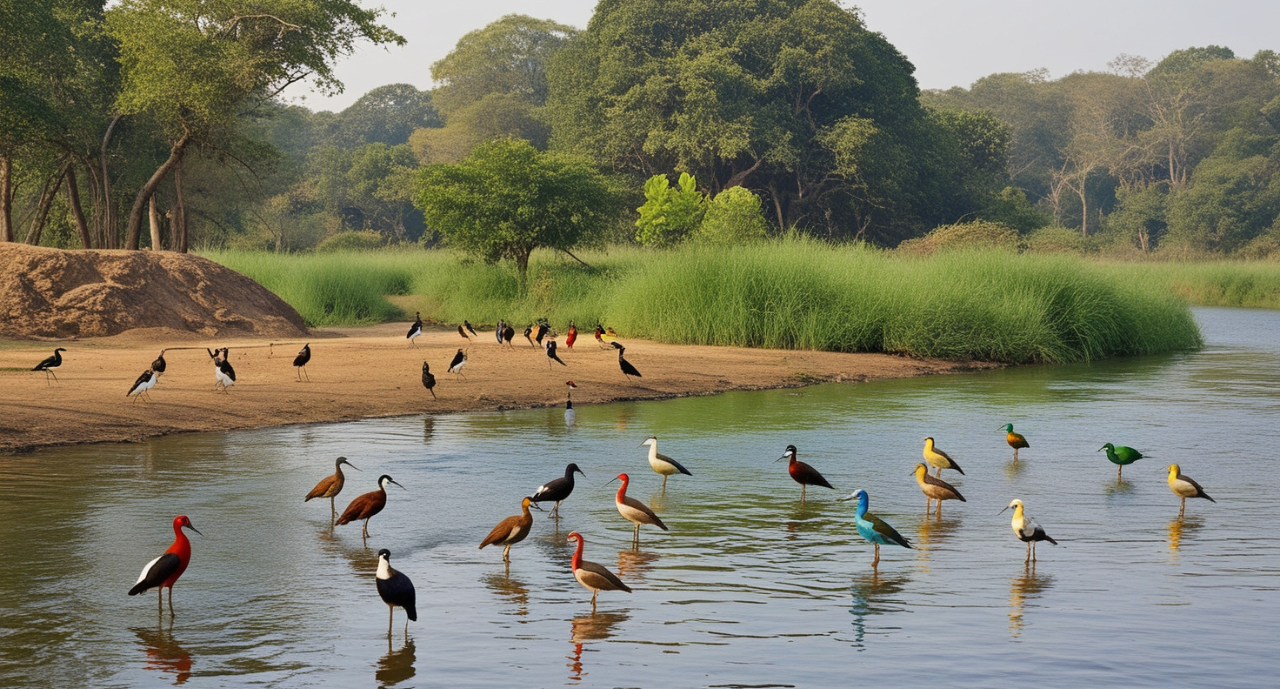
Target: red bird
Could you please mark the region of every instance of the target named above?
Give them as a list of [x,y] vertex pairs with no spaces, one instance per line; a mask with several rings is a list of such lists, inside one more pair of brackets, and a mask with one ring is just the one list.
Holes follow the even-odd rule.
[[188,566],[191,555],[191,543],[181,529],[186,528],[200,534],[186,515],[178,515],[173,522],[173,529],[175,533],[175,540],[163,555],[153,560],[146,565],[134,586],[129,590],[128,595],[133,596],[158,587],[159,611],[163,613],[163,598],[161,594],[164,588],[169,588],[170,611],[173,616],[172,588]]
[[577,329],[572,320],[571,319],[569,326],[565,342],[566,349],[572,349],[577,337]]

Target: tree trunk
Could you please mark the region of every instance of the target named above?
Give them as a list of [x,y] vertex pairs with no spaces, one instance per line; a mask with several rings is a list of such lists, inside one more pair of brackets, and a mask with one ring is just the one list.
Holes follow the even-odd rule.
[[115,127],[122,116],[117,114],[112,120],[104,134],[100,152],[100,159],[102,170],[102,201],[103,205],[102,234],[100,241],[100,247],[110,249],[117,248],[118,234],[114,224],[108,167],[108,156],[107,149]]
[[68,200],[84,250],[94,248],[88,225],[81,206],[77,181],[74,171],[74,165],[69,164],[66,173],[66,180]]
[[172,145],[170,157],[157,169],[139,191],[132,206],[127,227],[126,249],[138,251],[142,223],[145,207],[158,186],[173,167],[181,159],[190,140],[190,134],[184,133],[180,139]]
[[47,186],[41,197],[35,218],[33,220],[26,237],[26,244],[36,245],[40,243],[44,227],[53,202],[60,188],[66,173],[69,168],[69,163],[59,170],[52,181],[52,184]]
[[0,154],[0,241],[9,242],[14,242],[14,234],[12,222],[12,159],[6,154]]
[[160,219],[155,194],[150,197],[148,204],[149,208],[149,220],[151,244],[151,250],[156,251],[163,250]]
[[1082,179],[1079,188],[1079,195],[1082,207],[1082,225],[1081,229],[1083,237],[1088,237],[1088,214],[1087,195],[1086,191],[1087,187],[1087,179]]
[[527,288],[527,281],[528,265],[532,249],[518,249],[515,258],[517,266],[520,288],[523,293]]
[[180,159],[174,169],[175,199],[176,203],[173,212],[171,227],[171,249],[180,253],[187,253],[188,249],[187,218],[183,193],[182,160]]

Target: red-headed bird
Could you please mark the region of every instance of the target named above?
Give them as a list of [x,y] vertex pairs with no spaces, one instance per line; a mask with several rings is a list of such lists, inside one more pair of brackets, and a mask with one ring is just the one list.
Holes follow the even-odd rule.
[[158,587],[159,610],[163,613],[163,596],[159,594],[168,587],[171,617],[173,615],[172,588],[190,563],[191,551],[190,541],[181,529],[186,528],[200,534],[186,515],[178,515],[173,522],[175,540],[163,555],[149,562],[143,569],[139,578],[133,587],[129,590],[128,595],[133,596]]

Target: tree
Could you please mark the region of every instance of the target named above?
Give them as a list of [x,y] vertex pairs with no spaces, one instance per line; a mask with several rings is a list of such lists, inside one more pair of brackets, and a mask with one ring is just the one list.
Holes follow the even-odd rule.
[[606,226],[615,207],[606,182],[587,160],[562,154],[540,152],[526,141],[507,139],[483,143],[460,163],[427,165],[420,173],[415,200],[429,227],[440,232],[446,243],[491,263],[508,258],[515,262],[522,286],[526,283],[529,259],[535,248],[546,247],[568,252],[577,245],[595,241]]
[[727,245],[731,245],[760,240],[767,237],[769,226],[764,216],[760,197],[743,187],[732,187],[722,191],[707,203],[703,219],[693,236],[698,241]]
[[338,115],[332,123],[333,134],[330,138],[331,143],[350,148],[372,143],[379,143],[391,146],[405,144],[414,131],[421,128],[438,128],[444,124],[441,116],[434,106],[431,92],[420,90],[409,84],[392,84],[372,89]]
[[670,246],[680,242],[701,224],[705,207],[702,193],[697,188],[696,179],[687,173],[681,173],[677,188],[672,188],[667,175],[654,175],[644,185],[645,204],[637,209],[639,217],[635,224],[638,229],[635,238],[637,242],[647,246],[659,247]]

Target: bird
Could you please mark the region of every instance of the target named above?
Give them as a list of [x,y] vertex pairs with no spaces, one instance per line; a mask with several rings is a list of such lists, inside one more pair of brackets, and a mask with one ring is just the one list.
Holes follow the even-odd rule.
[[570,320],[565,340],[565,345],[566,349],[572,349],[577,337],[577,330],[574,321]]
[[422,384],[432,395],[434,399],[438,399],[433,389],[436,384],[436,380],[434,375],[430,373],[428,362],[424,361],[422,368]]
[[1035,543],[1041,541],[1047,541],[1054,545],[1058,545],[1057,541],[1050,537],[1038,523],[1024,512],[1023,502],[1019,499],[1014,499],[1000,513],[1012,508],[1014,512],[1011,522],[1012,529],[1017,537],[1027,544],[1027,557],[1025,562],[1035,561]]
[[783,455],[774,461],[775,463],[784,459],[789,459],[788,472],[792,479],[802,486],[801,502],[804,502],[807,485],[814,485],[834,489],[831,485],[818,471],[808,464],[797,460],[797,451],[795,445],[787,445]]
[[62,363],[62,359],[61,352],[68,351],[64,348],[56,348],[53,354],[40,362],[31,371],[41,371],[46,373],[46,381],[49,385],[49,377],[52,376],[54,382],[58,380],[52,369],[59,367]]
[[220,350],[211,350],[206,349],[212,359],[215,366],[215,391],[220,387],[225,394],[228,388],[236,383],[236,375],[234,369],[229,361],[229,349],[224,347]]
[[503,344],[503,333],[506,327],[505,320],[500,319],[497,324],[495,328],[495,336],[496,340],[499,345]]
[[924,441],[925,443],[923,453],[924,458],[929,464],[937,469],[935,476],[940,476],[941,469],[954,469],[962,475],[965,474],[958,464],[948,455],[944,452],[936,448],[932,437],[927,437]]
[[1181,498],[1181,508],[1178,516],[1183,516],[1185,509],[1185,499],[1190,498],[1204,498],[1216,504],[1216,500],[1209,496],[1197,482],[1180,473],[1180,465],[1174,464],[1167,467],[1168,473],[1167,481],[1170,489],[1173,493]]
[[872,565],[874,569],[880,560],[880,545],[898,545],[909,549],[913,547],[907,539],[900,534],[890,525],[867,511],[869,504],[869,496],[865,490],[857,489],[851,494],[838,500],[857,500],[858,504],[855,513],[855,525],[858,532],[863,538],[875,545],[875,555]]
[[458,334],[466,340],[470,339],[468,335],[464,329],[463,325],[459,324],[457,327]]
[[152,369],[148,369],[141,374],[127,393],[126,396],[133,396],[135,402],[146,394],[148,401],[149,397],[148,391],[157,383],[157,373]]
[[1021,448],[1029,448],[1029,444],[1023,435],[1013,431],[1013,424],[1009,423],[1002,427],[1006,434],[1006,440],[1008,444],[1014,451],[1013,461],[1016,463],[1018,460],[1018,450]]
[[550,326],[545,322],[539,322],[535,329],[535,341],[540,345],[542,345],[544,339],[550,330]]
[[1117,480],[1121,481],[1123,466],[1133,463],[1140,459],[1144,458],[1143,454],[1134,448],[1125,446],[1115,446],[1111,443],[1107,443],[1097,451],[1105,450],[1108,460],[1117,465]]
[[563,366],[567,366],[563,360],[558,357],[557,350],[557,342],[553,339],[547,340],[545,345],[549,369],[551,368],[550,362],[554,360]]
[[335,523],[335,525],[343,525],[358,520],[364,520],[362,535],[364,539],[368,537],[368,523],[371,518],[382,511],[386,504],[387,499],[386,486],[390,484],[396,485],[404,489],[402,485],[395,481],[388,475],[381,475],[378,480],[378,490],[362,494],[354,498]]
[[625,473],[620,473],[614,480],[621,480],[621,485],[615,497],[615,505],[622,517],[635,524],[633,542],[639,544],[639,530],[641,525],[648,524],[656,526],[665,531],[670,530],[650,508],[639,501],[626,495],[626,491],[629,484],[629,476]]
[[151,363],[151,368],[157,375],[161,375],[166,371],[167,365],[166,361],[164,358],[164,352],[167,350],[162,350],[156,359]]
[[360,470],[349,462],[346,457],[338,457],[335,462],[335,473],[319,481],[311,491],[304,497],[304,502],[317,498],[329,498],[331,502],[331,522],[337,515],[334,500],[344,487],[345,479],[341,466],[345,464],[358,471]]
[[567,399],[565,413],[565,420],[567,425],[574,425],[576,422],[576,412],[573,407],[571,395],[572,393],[572,389],[576,389],[576,384],[572,381],[567,381],[566,383],[567,389]]
[[531,497],[524,497],[521,502],[522,514],[508,517],[499,522],[485,538],[478,548],[482,549],[489,545],[504,545],[503,558],[504,562],[510,563],[509,553],[511,546],[520,542],[526,538],[530,531],[533,523],[533,518],[530,512]]
[[184,528],[200,534],[186,515],[179,515],[173,520],[174,542],[161,556],[146,564],[134,586],[128,591],[128,595],[134,596],[154,588],[158,588],[159,612],[163,613],[163,596],[160,595],[165,587],[169,589],[169,604],[171,616],[173,615],[172,592],[173,586],[182,575],[189,564],[191,556],[191,546],[189,540],[183,531]]
[[472,336],[478,336],[478,334],[474,327],[468,321],[464,319],[463,325],[464,325],[466,330],[471,333]]
[[533,331],[533,324],[526,327],[523,333],[529,343],[532,347],[536,347],[532,337]]
[[465,374],[462,374],[462,368],[467,364],[467,356],[463,349],[458,349],[449,366],[446,372],[462,375],[465,379]]
[[624,373],[624,376],[634,376],[638,378],[642,377],[640,373],[630,362],[626,361],[624,357],[625,351],[625,347],[618,342],[612,342],[611,345],[618,350],[618,360],[621,371]]
[[656,447],[657,439],[655,435],[651,435],[636,447],[649,446],[648,460],[653,471],[663,476],[662,490],[665,491],[667,479],[672,475],[679,473],[692,476],[691,472],[677,461],[670,457],[658,452]]
[[594,329],[594,336],[599,346],[607,349],[607,343],[603,340],[604,330],[601,324],[597,323]]
[[605,567],[596,563],[583,560],[584,539],[576,530],[568,535],[567,541],[577,541],[576,549],[571,561],[571,568],[575,578],[582,586],[592,592],[592,608],[594,613],[596,606],[596,599],[600,591],[624,591],[629,593],[633,591],[615,575]]
[[509,346],[513,346],[512,341],[515,335],[515,329],[509,324],[504,324],[501,335],[504,342]]
[[[311,351],[308,343],[298,353],[293,362],[293,366],[298,369],[298,381],[302,382],[302,376],[305,372],[305,368],[311,357]],[[309,382],[309,373],[307,376],[307,382]]]
[[419,312],[415,312],[415,321],[409,328],[406,337],[412,346],[416,346],[414,340],[421,335],[423,324]]
[[574,473],[585,476],[576,463],[571,463],[566,466],[563,477],[552,480],[538,487],[530,498],[531,502],[535,504],[550,501],[555,503],[552,512],[552,517],[558,518],[558,510],[560,503],[570,496],[574,488]]
[[376,585],[379,595],[389,608],[389,624],[388,633],[390,637],[393,628],[394,608],[398,606],[404,609],[407,615],[406,630],[407,636],[408,621],[417,621],[416,604],[416,592],[410,579],[404,574],[396,570],[390,566],[391,552],[385,548],[378,551],[378,566],[375,576]]
[[944,500],[956,499],[962,502],[968,502],[954,486],[940,479],[929,475],[927,466],[923,463],[918,463],[913,473],[918,485],[927,498],[926,507],[926,517],[928,514],[931,500],[938,500],[937,512],[938,518],[941,519],[941,505]]

